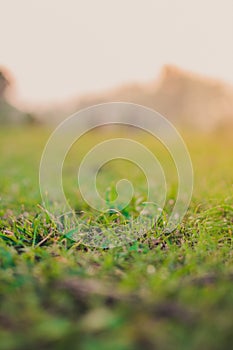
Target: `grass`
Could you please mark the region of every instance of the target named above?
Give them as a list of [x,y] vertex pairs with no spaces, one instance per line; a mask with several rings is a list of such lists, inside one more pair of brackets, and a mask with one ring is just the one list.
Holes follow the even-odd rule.
[[[0,189],[0,349],[66,349],[70,348],[90,350],[167,349],[205,349],[213,350],[231,349],[233,340],[233,279],[232,246],[233,211],[232,203],[233,157],[233,144],[229,135],[197,135],[185,134],[185,140],[192,156],[195,178],[194,192],[190,207],[183,221],[175,231],[169,234],[163,231],[163,219],[157,227],[130,243],[111,249],[88,247],[83,240],[76,241],[72,234],[61,229],[52,215],[48,214],[41,205],[38,183],[38,169],[41,154],[49,132],[40,128],[4,129],[0,131],[1,160],[0,165],[1,178]],[[112,200],[114,196],[114,181],[123,175],[125,169],[137,189],[134,198],[122,216],[137,215],[140,196],[144,197],[143,174],[133,169],[131,164],[108,164],[99,179],[100,191]],[[119,216],[110,214],[97,216],[74,191],[75,179],[73,160],[76,153],[75,146],[68,158],[64,171],[65,190],[76,210],[82,211],[81,218],[84,224],[88,223],[99,228],[112,228],[119,220]],[[103,133],[97,133],[93,136],[87,135],[78,147],[80,159],[90,146],[103,138]],[[169,212],[169,203],[175,198],[174,181],[175,173],[167,157],[164,165],[170,175],[171,184],[168,190],[168,202],[164,211]],[[137,140],[142,140],[153,149],[158,148],[144,135],[134,135]],[[160,159],[165,159],[161,150]]]

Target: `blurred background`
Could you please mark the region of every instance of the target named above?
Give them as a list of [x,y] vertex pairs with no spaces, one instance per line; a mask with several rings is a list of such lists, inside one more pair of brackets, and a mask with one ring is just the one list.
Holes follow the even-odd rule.
[[233,27],[232,15],[233,11],[233,0],[184,1],[154,0],[135,1],[131,0],[101,0],[97,1],[85,0],[23,0],[19,1],[7,0],[0,0],[0,125],[24,125],[28,123],[55,125],[72,113],[84,107],[107,101],[128,101],[151,107],[164,115],[178,127],[205,132],[210,132],[224,129],[229,130],[233,123],[233,47],[232,43]]

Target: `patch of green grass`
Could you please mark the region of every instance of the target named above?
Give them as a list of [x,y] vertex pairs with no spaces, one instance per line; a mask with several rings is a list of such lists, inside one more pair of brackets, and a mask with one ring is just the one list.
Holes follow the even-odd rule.
[[[193,198],[189,209],[183,221],[174,232],[167,234],[163,229],[163,218],[158,225],[128,244],[110,249],[88,246],[83,239],[74,239],[72,229],[64,231],[52,215],[42,208],[38,183],[38,169],[41,154],[49,132],[40,128],[0,130],[1,164],[0,209],[0,349],[79,349],[92,350],[165,349],[206,349],[215,350],[230,349],[233,341],[233,279],[232,246],[233,210],[232,204],[233,156],[233,141],[224,135],[184,135],[194,164],[195,182]],[[75,187],[76,173],[71,150],[64,173],[66,192],[79,214],[81,225],[90,225],[100,230],[123,225],[128,216],[138,214],[138,206],[144,195],[143,174],[130,170],[130,166],[109,165],[100,177],[100,189],[110,202],[115,199],[114,186],[116,179],[129,174],[139,191],[123,213],[107,213],[97,216],[80,197]],[[88,137],[79,148],[80,160],[88,147],[103,138],[101,132]],[[169,202],[175,195],[172,184],[168,191],[168,201],[164,212],[170,212]],[[142,138],[151,149],[156,148],[150,139],[134,134],[136,139]],[[173,166],[167,162],[167,170]]]

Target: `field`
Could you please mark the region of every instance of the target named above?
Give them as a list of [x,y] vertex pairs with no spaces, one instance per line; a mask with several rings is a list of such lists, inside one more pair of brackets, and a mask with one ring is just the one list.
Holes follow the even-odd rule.
[[[208,135],[182,134],[192,157],[194,171],[194,190],[190,207],[181,224],[171,234],[163,231],[163,220],[147,234],[125,245],[109,249],[105,247],[90,247],[80,240],[75,240],[71,234],[60,229],[53,217],[42,207],[38,182],[38,172],[41,154],[50,132],[40,127],[0,129],[0,147],[1,153],[0,172],[1,176],[0,189],[0,349],[57,349],[114,350],[161,349],[220,350],[233,348],[233,274],[232,251],[233,209],[233,143],[231,136],[223,133]],[[105,195],[114,197],[114,179],[118,176],[122,178],[125,169],[139,191],[122,216],[137,215],[137,203],[143,190],[143,175],[128,164],[115,163],[107,166],[100,180],[100,189]],[[114,215],[97,216],[74,192],[75,176],[72,160],[75,153],[74,149],[68,157],[65,171],[65,190],[76,210],[82,212],[82,219],[100,227],[111,228],[116,219]],[[101,140],[102,134],[98,133],[92,137],[88,136],[79,147],[81,157],[87,146]],[[174,169],[169,172],[173,165],[163,164],[170,175],[171,184],[168,190],[170,202],[175,198],[175,192],[172,181]],[[164,213],[170,210],[168,201]],[[152,140],[146,139],[146,143],[151,144]]]

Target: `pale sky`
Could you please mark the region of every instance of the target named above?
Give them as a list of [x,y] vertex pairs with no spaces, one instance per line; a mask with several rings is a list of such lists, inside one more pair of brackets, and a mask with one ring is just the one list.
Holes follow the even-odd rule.
[[59,103],[69,98],[90,92],[105,90],[123,83],[139,81],[150,81],[156,78],[163,64],[170,63],[195,72],[222,79],[233,84],[233,0],[0,0],[0,66],[6,67],[15,79],[15,88],[16,100],[21,103],[30,105]]

